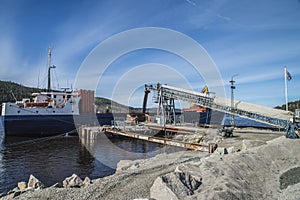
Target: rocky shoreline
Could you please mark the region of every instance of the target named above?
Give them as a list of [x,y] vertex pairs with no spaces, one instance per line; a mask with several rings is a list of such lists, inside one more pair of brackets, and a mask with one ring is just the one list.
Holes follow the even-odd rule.
[[[16,187],[8,192],[7,191],[7,196],[14,198],[18,197],[18,196],[27,192],[33,192],[39,190],[45,189],[45,188],[44,184],[33,175],[31,174],[29,178],[28,182],[18,182],[17,187]],[[56,183],[48,188],[66,188],[64,189],[71,188],[84,188],[92,184],[92,181],[87,177],[83,180],[78,176],[75,173],[71,176],[66,178],[65,179],[62,183]]]
[[[300,199],[300,174],[298,173],[300,165],[300,140],[291,140],[282,136],[269,141],[245,140],[240,143],[240,148],[236,148],[237,144],[231,147],[220,147],[211,155],[203,152],[189,151],[185,151],[168,154],[161,154],[149,159],[129,161],[120,161],[115,174],[110,176],[93,180],[85,180],[89,184],[83,184],[84,181],[74,175],[69,179],[68,184],[60,184],[47,188],[29,189],[25,192],[21,192],[17,195],[13,193],[7,195],[1,199],[97,199],[197,199]],[[78,185],[74,184],[78,178],[80,179]]]

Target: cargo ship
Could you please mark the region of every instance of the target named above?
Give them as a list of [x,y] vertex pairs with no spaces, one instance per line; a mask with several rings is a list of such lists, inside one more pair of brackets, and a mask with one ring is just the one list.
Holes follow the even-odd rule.
[[48,136],[71,133],[76,133],[76,127],[82,124],[92,124],[99,123],[99,125],[110,124],[113,119],[112,113],[95,114],[94,95],[94,91],[90,90],[81,90],[67,91],[67,89],[60,91],[55,91],[51,90],[50,79],[50,70],[56,66],[51,66],[51,50],[49,47],[48,54],[48,87],[46,92],[33,93],[31,97],[23,99],[20,101],[3,103],[2,108],[1,117],[3,121],[3,125],[5,136]]

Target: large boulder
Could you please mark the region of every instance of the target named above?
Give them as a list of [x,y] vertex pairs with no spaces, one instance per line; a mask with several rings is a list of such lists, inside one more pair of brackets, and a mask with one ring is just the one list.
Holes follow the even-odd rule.
[[32,191],[42,189],[44,188],[44,186],[37,178],[32,175],[31,174],[27,183],[25,182],[18,182],[18,186],[15,188],[9,191],[7,194],[8,199],[14,198],[18,196],[23,193],[30,191]]
[[78,188],[82,186],[83,184],[83,182],[81,178],[75,174],[74,173],[71,177],[67,177],[63,182],[63,187],[66,188]]
[[92,185],[92,181],[89,179],[91,178],[85,177],[84,182],[83,180],[82,186],[85,187],[89,186],[91,183]]
[[27,187],[27,183],[25,182],[19,182],[18,185],[18,189],[21,190],[25,190]]
[[228,152],[227,148],[223,147],[219,147],[213,152],[212,156],[221,156],[221,157],[226,154],[228,154]]
[[167,185],[162,177],[158,177],[154,182],[151,188],[150,189],[150,196],[151,198],[164,200],[164,199],[168,200],[166,199],[178,200],[178,199],[177,195],[173,192],[171,188]]
[[151,188],[150,189],[150,197],[156,199],[181,199],[187,196],[192,195],[193,195],[195,190],[199,188],[202,183],[201,181],[202,181],[201,177],[196,176],[189,174],[191,173],[179,172],[171,172],[171,173],[158,177],[154,182]]
[[27,184],[28,188],[39,189],[45,188],[44,187],[44,186],[41,181],[40,181],[35,177],[32,175],[30,175],[29,179]]

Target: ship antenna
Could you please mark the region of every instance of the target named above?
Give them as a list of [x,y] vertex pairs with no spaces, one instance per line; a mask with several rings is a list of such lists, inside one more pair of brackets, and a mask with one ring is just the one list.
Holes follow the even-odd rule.
[[56,68],[56,66],[52,65],[51,67],[51,49],[49,46],[48,51],[48,84],[47,91],[50,92],[51,90],[51,77],[50,72],[51,68]]

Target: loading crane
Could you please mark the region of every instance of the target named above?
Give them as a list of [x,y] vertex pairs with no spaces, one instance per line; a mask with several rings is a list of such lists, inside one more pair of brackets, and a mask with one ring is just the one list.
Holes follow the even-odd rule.
[[231,114],[277,127],[286,129],[286,137],[291,138],[299,138],[299,133],[297,133],[299,129],[300,115],[300,111],[299,109],[294,113],[287,111],[272,108],[254,104],[244,102],[235,100],[233,108],[231,105],[232,103],[230,99],[219,97],[212,93],[202,93],[184,89],[171,86],[164,84],[157,83],[153,85],[145,85],[145,93],[143,105],[143,112],[146,113],[146,107],[147,103],[148,95],[151,91],[155,92],[155,102],[158,103],[157,114],[158,115],[162,116],[163,124],[175,124],[175,105],[174,100],[180,100],[190,102],[206,108],[222,112]]

